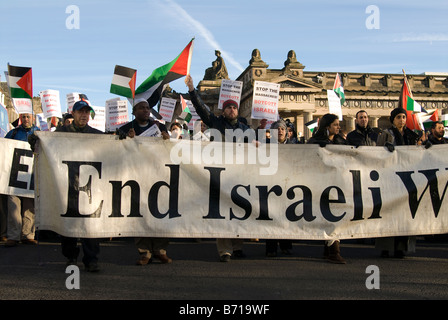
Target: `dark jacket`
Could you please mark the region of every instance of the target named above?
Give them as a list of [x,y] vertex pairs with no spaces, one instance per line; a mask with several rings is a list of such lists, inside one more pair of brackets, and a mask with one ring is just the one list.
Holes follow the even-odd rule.
[[333,140],[331,140],[325,135],[316,135],[312,137],[308,140],[307,144],[318,144],[322,147],[326,146],[328,144],[347,145],[347,141],[341,136],[338,134],[334,136]]
[[397,129],[393,126],[383,131],[379,136],[377,143],[378,146],[384,146],[388,143],[395,146],[404,145],[417,145],[419,137],[416,133],[411,130],[407,128],[404,129],[404,133],[401,137]]
[[135,133],[137,137],[138,136],[151,127],[156,123],[157,123],[159,130],[163,132],[163,131],[168,132],[168,131],[165,125],[161,123],[150,118],[147,126],[143,127],[141,127],[138,123],[136,119],[120,127],[118,130],[125,135],[127,135],[130,129],[134,128]]
[[229,122],[225,117],[221,115],[216,117],[205,104],[195,90],[189,92],[191,100],[193,104],[197,113],[201,119],[209,128],[213,128],[219,130],[224,137],[225,135],[225,130],[229,129],[233,130],[240,129],[245,132],[249,127],[238,119],[233,123]]
[[436,138],[431,134],[429,134],[428,137],[428,141],[430,141],[432,145],[437,144],[444,144],[448,143],[448,139],[447,139],[443,137],[440,140]]
[[74,123],[69,124],[71,125],[65,126],[61,126],[57,128],[55,132],[64,132],[83,133],[100,134],[104,134],[105,133],[88,125],[88,123],[86,126],[82,128],[75,126]]
[[361,146],[376,146],[376,143],[378,138],[378,134],[369,126],[365,127],[367,128],[362,128],[357,125],[356,124],[356,129],[347,134],[347,139],[346,139],[348,144],[351,145],[358,147]]

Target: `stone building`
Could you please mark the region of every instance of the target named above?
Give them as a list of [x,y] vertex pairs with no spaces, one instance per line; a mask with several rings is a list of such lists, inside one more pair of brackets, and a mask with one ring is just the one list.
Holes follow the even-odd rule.
[[[258,49],[254,49],[248,67],[234,80],[243,81],[243,86],[240,107],[240,115],[246,118],[254,129],[258,126],[260,120],[250,119],[251,114],[253,85],[256,80],[280,84],[280,90],[279,113],[281,118],[288,119],[294,123],[299,133],[308,139],[310,132],[304,124],[323,115],[328,112],[327,89],[332,89],[335,80],[336,72],[314,71],[305,71],[305,66],[298,61],[293,50],[289,51],[282,69],[268,69],[269,65],[261,59],[261,55]],[[364,110],[368,111],[370,126],[375,127],[386,128],[390,126],[389,117],[391,109],[398,107],[399,97],[404,78],[403,74],[352,73],[348,73],[341,70],[340,74],[342,79],[346,100],[342,108],[343,114],[342,129],[351,132],[355,127],[354,119],[357,111]],[[426,109],[438,109],[440,115],[448,110],[448,74],[444,73],[432,74],[406,75],[415,99]],[[217,106],[221,83],[221,79],[211,76],[212,70],[218,63],[212,63],[213,67],[207,69],[205,78],[197,84],[197,88],[203,99],[215,113],[219,113]]]

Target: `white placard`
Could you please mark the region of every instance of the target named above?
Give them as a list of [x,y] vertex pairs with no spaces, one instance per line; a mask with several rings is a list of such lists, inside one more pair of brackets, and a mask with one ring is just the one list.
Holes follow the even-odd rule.
[[19,114],[24,114],[24,113],[28,114],[32,114],[33,112],[32,105],[32,101],[31,99],[23,98],[13,98],[13,105],[15,109],[15,111]]
[[254,84],[253,94],[252,109],[252,113],[251,117],[254,119],[266,119],[272,121],[276,121],[278,118],[278,108],[279,102],[280,84],[266,82],[260,81],[255,81]]
[[158,111],[164,121],[169,122],[171,122],[176,105],[177,100],[165,97],[163,97],[160,104],[159,111]]
[[343,119],[342,114],[342,110],[340,98],[337,95],[334,90],[327,90],[327,94],[329,109],[329,113],[333,114],[338,115],[340,121],[344,120]]
[[149,128],[138,136],[141,137],[160,137],[162,136],[161,133],[160,129],[159,129],[157,124],[155,124]]
[[40,94],[41,101],[44,118],[48,118],[55,117],[62,118],[61,106],[60,99],[60,95],[58,90],[52,90],[48,89],[50,90],[41,91]]
[[106,131],[110,132],[114,132],[118,128],[130,121],[129,120],[127,100],[120,100],[120,98],[115,98],[106,101],[106,121],[105,125]]
[[222,109],[222,106],[225,101],[229,100],[233,100],[237,102],[239,107],[241,97],[242,87],[243,83],[241,81],[237,81],[225,79],[222,79],[219,100],[218,105],[218,109]]
[[90,113],[89,117],[90,121],[89,119],[88,125],[101,131],[105,132],[105,107],[97,106],[92,106],[93,110],[94,108],[95,116],[93,120]]

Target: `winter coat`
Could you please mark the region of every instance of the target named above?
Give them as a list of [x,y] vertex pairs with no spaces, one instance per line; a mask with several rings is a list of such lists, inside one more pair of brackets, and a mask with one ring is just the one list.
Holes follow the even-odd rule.
[[234,130],[239,129],[245,131],[250,128],[239,119],[238,119],[233,123],[229,122],[223,115],[216,116],[211,112],[209,108],[202,100],[195,90],[189,92],[191,100],[195,109],[197,113],[200,117],[203,122],[210,128],[216,129],[221,133],[223,138],[225,135],[225,130],[228,129]]
[[361,146],[376,146],[376,142],[378,138],[378,134],[369,126],[365,127],[367,128],[362,128],[357,125],[356,124],[356,129],[352,131],[347,134],[347,139],[346,139],[348,144],[351,145],[358,147]]

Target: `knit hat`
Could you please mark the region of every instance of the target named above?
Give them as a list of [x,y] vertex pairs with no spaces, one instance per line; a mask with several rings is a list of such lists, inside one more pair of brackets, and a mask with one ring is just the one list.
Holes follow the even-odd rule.
[[400,107],[399,107],[397,108],[396,108],[391,111],[390,117],[390,121],[392,124],[394,120],[397,115],[402,113],[406,115],[407,116],[406,110]]
[[222,108],[224,109],[229,106],[232,105],[236,106],[237,109],[239,107],[237,102],[233,100],[229,99],[230,100],[226,100],[223,104]]
[[278,129],[280,127],[284,128],[286,131],[287,127],[286,122],[283,120],[281,119],[271,124],[270,129]]

